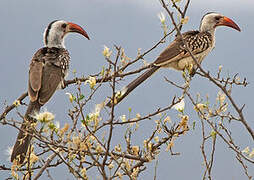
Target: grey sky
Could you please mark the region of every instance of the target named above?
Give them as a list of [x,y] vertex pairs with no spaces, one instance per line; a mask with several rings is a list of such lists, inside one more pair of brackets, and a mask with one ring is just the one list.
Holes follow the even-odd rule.
[[[78,35],[71,34],[66,39],[65,44],[71,55],[71,70],[76,69],[79,76],[98,73],[106,62],[101,54],[104,44],[111,48],[114,44],[122,46],[129,57],[134,58],[137,54],[137,49],[140,48],[144,51],[148,49],[163,36],[157,14],[163,10],[157,0],[77,0],[73,1],[63,0],[28,0],[24,1],[14,0],[0,0],[0,17],[1,21],[0,36],[0,80],[1,84],[0,91],[0,110],[3,111],[3,103],[5,99],[9,105],[20,95],[26,91],[28,68],[32,55],[43,45],[42,34],[48,23],[56,19],[62,19],[76,23],[84,27],[92,40],[87,40]],[[246,88],[237,88],[231,93],[239,104],[246,104],[245,116],[254,129],[253,115],[254,117],[253,104],[254,81],[253,76],[253,44],[254,40],[253,33],[254,26],[253,21],[254,15],[253,11],[254,5],[254,0],[235,0],[227,1],[215,0],[211,1],[197,0],[192,0],[187,14],[190,18],[188,23],[184,27],[183,31],[198,29],[200,20],[203,14],[213,10],[233,19],[242,29],[241,33],[229,28],[223,27],[218,28],[216,34],[216,47],[213,51],[204,61],[202,66],[214,74],[217,70],[219,65],[223,66],[224,74],[233,74],[238,73],[242,77],[246,77],[251,84]],[[164,179],[168,177],[172,179],[200,179],[203,172],[201,155],[200,151],[201,135],[200,128],[195,129],[176,142],[175,150],[182,155],[173,157],[163,152],[159,158],[158,179]],[[165,83],[164,76],[179,83],[183,82],[181,73],[171,70],[163,69],[138,88],[125,100],[119,106],[117,110],[117,116],[128,113],[129,106],[143,115],[148,112],[153,111],[170,103],[171,99],[174,95],[182,95],[179,90]],[[235,155],[219,139],[217,149],[214,170],[214,179],[246,179],[242,169],[235,159]],[[58,91],[46,106],[47,109],[56,114],[56,118],[63,126],[67,115],[62,113],[62,109],[67,110],[69,105],[65,92],[76,92],[72,86],[62,91]],[[0,164],[6,164],[10,165],[4,152],[7,147],[13,145],[17,134],[16,129],[5,126],[0,126]],[[199,91],[203,97],[208,93],[213,102],[218,91],[211,83],[196,76],[191,83],[191,91],[194,95]],[[232,122],[233,136],[241,148],[248,146],[254,148],[253,142],[239,123]],[[105,86],[87,108],[88,113],[92,110],[95,104],[100,102],[111,93],[109,86]],[[169,37],[166,42],[147,56],[146,60],[151,63],[157,56],[174,37]],[[73,179],[65,167],[52,172],[56,179]],[[140,124],[144,130],[138,133],[136,137],[147,137],[146,130],[154,126],[152,121]],[[154,163],[148,166],[149,170],[144,172],[141,179],[151,179],[154,172]],[[118,90],[137,76],[131,76],[117,86]],[[176,121],[177,113],[173,110],[167,113]],[[186,112],[192,112],[190,104],[187,100],[186,105]],[[143,139],[137,139],[135,143],[141,143]],[[194,114],[190,121],[197,120]],[[250,172],[254,173],[254,168],[250,166]],[[14,117],[12,112],[8,117]],[[0,172],[0,178],[5,173]],[[198,121],[197,127],[201,126]],[[71,72],[69,78],[73,77]]]

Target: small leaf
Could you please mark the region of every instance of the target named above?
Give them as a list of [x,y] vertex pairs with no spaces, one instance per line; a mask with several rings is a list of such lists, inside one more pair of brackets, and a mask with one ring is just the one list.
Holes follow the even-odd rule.
[[85,96],[82,94],[79,96],[79,101],[83,99],[84,99]]
[[195,130],[196,122],[197,121],[193,121],[192,128],[193,126],[193,130]]
[[102,75],[100,76],[104,76],[105,71],[105,67],[103,66],[100,74]]

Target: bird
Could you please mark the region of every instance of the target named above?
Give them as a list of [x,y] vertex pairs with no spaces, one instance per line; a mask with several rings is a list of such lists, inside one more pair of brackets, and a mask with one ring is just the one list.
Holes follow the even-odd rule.
[[33,131],[31,127],[31,122],[35,121],[35,115],[39,113],[40,109],[44,104],[48,102],[57,89],[60,89],[64,87],[64,81],[68,74],[70,58],[69,54],[65,47],[64,42],[66,35],[72,32],[81,34],[89,40],[90,39],[86,31],[80,26],[76,24],[62,20],[55,20],[50,23],[45,30],[43,35],[44,39],[44,47],[40,48],[33,56],[29,68],[28,93],[30,101],[23,119],[25,119],[21,126],[11,156],[11,162],[14,162],[15,158],[18,164],[22,164],[25,160],[29,145],[32,138]]
[[199,64],[200,64],[207,55],[214,49],[215,45],[215,31],[217,27],[222,26],[227,26],[232,28],[240,32],[241,30],[235,22],[229,18],[219,13],[213,12],[209,12],[204,15],[201,20],[199,30],[193,31],[188,31],[182,34],[183,41],[179,34],[157,58],[154,62],[149,65],[149,69],[126,86],[116,93],[114,100],[112,98],[106,105],[111,108],[113,104],[116,105],[120,102],[131,92],[143,82],[151,76],[161,68],[171,68],[178,71],[184,71],[184,69],[188,67],[192,67],[190,73],[193,76],[197,67],[197,65],[186,48],[183,39],[192,53]]

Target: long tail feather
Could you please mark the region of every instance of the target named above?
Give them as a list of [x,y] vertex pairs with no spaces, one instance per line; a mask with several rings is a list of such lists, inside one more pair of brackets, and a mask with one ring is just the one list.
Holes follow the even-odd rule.
[[[140,76],[130,83],[125,87],[118,93],[117,92],[116,97],[114,101],[115,105],[122,101],[125,97],[137,87],[143,82],[156,72],[160,67],[156,66],[152,66],[150,69],[145,72]],[[113,103],[112,101],[109,101],[107,104],[108,107],[112,107]]]
[[33,133],[31,129],[30,124],[33,120],[33,117],[32,117],[35,113],[40,111],[40,109],[41,105],[36,101],[37,102],[30,102],[27,109],[26,113],[24,117],[24,121],[20,128],[21,129],[17,137],[15,145],[14,145],[11,157],[11,161],[12,163],[14,159],[17,159],[19,163],[20,164],[22,164],[24,162],[28,148],[30,144],[31,138],[32,140],[32,136],[31,134]]

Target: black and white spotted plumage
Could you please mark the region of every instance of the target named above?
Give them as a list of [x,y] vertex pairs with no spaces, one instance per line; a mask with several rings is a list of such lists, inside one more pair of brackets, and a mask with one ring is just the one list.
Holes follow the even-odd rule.
[[[187,51],[183,41],[182,41],[180,37],[177,37],[159,56],[155,61],[153,64],[155,66],[172,68],[176,70],[182,70],[186,67],[191,64],[195,64],[194,60],[190,57],[190,55]],[[195,56],[199,63],[201,63],[204,58],[214,47],[215,41],[213,37],[215,37],[213,35],[208,32],[190,31],[189,32],[183,33],[182,36],[188,47],[191,51],[194,56]]]
[[[45,47],[38,50],[33,57],[30,65],[29,78],[28,92],[31,102],[38,101],[43,106],[51,97],[57,89],[64,85],[64,80],[68,73],[70,59],[69,54],[67,50],[63,48],[57,48],[53,47],[51,48]],[[41,86],[37,88],[37,84],[41,84]],[[39,75],[38,69],[40,73]]]
[[153,74],[161,68],[171,68],[182,72],[185,68],[190,67],[192,68],[191,75],[193,75],[197,67],[197,65],[193,59],[188,52],[184,44],[184,41],[200,65],[203,60],[215,46],[215,31],[216,27],[221,26],[228,26],[240,31],[240,28],[230,19],[220,14],[211,12],[213,13],[208,13],[203,16],[201,20],[200,27],[199,31],[189,31],[182,34],[183,40],[178,36],[174,41],[170,43],[168,47],[161,53],[153,63],[151,63],[151,68],[145,72],[126,86],[118,93],[119,95],[113,100],[107,103],[107,106],[111,107],[113,103],[118,104],[123,99],[132,91]]

